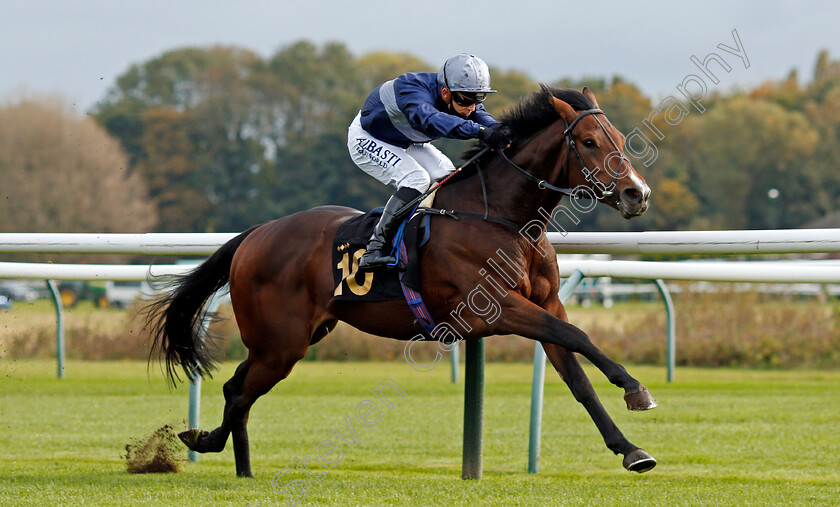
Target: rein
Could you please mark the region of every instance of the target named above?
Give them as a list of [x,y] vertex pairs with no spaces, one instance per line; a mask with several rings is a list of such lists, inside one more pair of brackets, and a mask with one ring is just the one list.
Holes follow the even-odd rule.
[[474,162],[490,150],[490,146],[486,146],[478,152],[445,178],[431,186],[419,196],[415,198],[398,210],[396,214],[397,218],[403,216],[408,212],[412,210],[429,195],[436,190],[452,177],[459,173],[465,168]]
[[546,181],[535,176],[531,173],[522,168],[513,162],[503,151],[498,151],[499,155],[510,165],[528,179],[536,183],[539,188],[543,190],[550,190],[564,195],[571,196],[573,189],[554,186]]

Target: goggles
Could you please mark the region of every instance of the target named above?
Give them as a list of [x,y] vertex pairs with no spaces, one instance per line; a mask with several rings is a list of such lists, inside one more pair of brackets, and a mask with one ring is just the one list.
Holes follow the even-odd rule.
[[460,106],[464,107],[468,107],[478,103],[482,103],[486,98],[486,93],[476,92],[478,93],[462,92],[452,91],[452,97],[453,101]]

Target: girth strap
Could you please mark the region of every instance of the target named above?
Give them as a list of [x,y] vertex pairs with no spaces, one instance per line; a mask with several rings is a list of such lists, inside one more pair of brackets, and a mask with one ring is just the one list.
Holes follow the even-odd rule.
[[462,217],[488,221],[502,225],[518,231],[520,231],[522,227],[514,222],[503,218],[490,215],[485,215],[477,213],[462,211],[438,209],[434,208],[419,207],[416,211],[416,213],[445,216],[453,219],[458,220]]

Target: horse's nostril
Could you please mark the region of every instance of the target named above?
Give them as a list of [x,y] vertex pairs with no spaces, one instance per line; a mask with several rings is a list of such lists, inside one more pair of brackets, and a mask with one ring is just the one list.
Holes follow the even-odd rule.
[[629,204],[639,204],[642,200],[642,192],[637,189],[633,188],[628,188],[623,191],[623,197],[625,201]]

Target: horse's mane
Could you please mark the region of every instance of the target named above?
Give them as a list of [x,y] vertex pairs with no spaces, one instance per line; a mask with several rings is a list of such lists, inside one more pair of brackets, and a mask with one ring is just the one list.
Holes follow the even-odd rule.
[[[541,91],[531,93],[500,116],[497,120],[510,129],[511,147],[507,152],[514,152],[521,143],[555,122],[559,116],[548,98],[553,96],[567,103],[577,111],[591,109],[595,107],[591,100],[579,91],[572,89],[553,88],[546,85],[541,85]],[[463,153],[462,159],[467,160],[480,151],[484,146],[477,144]]]

